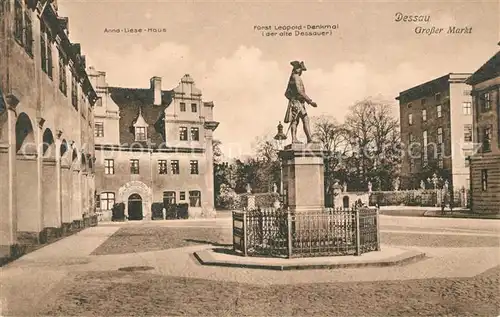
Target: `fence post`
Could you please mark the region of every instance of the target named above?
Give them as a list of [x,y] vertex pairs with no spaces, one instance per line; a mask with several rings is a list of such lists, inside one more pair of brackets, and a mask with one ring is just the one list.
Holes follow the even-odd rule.
[[355,210],[356,229],[356,254],[357,256],[361,255],[361,249],[360,232],[360,223],[359,214],[359,210],[357,207]]
[[243,240],[244,252],[244,256],[247,256],[247,212],[245,211],[243,211]]
[[288,258],[291,258],[292,256],[292,221],[291,216],[290,209],[287,209],[287,234],[288,254]]
[[379,215],[379,208],[376,208],[376,221],[377,239],[377,251],[379,251],[381,250],[380,245],[380,232]]
[[[235,249],[237,249],[235,243],[235,211],[232,211],[232,227],[233,241],[232,239],[233,245],[233,252],[234,252],[238,251]],[[241,244],[241,241],[240,242]]]

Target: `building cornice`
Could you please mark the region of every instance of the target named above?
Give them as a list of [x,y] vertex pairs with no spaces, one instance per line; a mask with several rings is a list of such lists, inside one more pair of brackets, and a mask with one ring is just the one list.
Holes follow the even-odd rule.
[[142,152],[165,153],[205,153],[205,149],[203,148],[176,147],[162,147],[160,148],[156,146],[147,147],[143,146],[139,147],[135,147],[132,145],[128,146],[124,145],[117,145],[95,144],[95,150],[113,151],[122,152]]

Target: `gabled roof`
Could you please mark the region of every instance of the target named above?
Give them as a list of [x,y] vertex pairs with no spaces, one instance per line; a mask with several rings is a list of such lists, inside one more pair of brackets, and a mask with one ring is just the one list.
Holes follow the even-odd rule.
[[164,111],[172,103],[172,91],[162,91],[162,104],[157,106],[153,105],[154,97],[154,91],[150,89],[122,88],[118,87],[110,87],[109,90],[111,98],[120,110],[120,144],[126,143],[130,144],[135,142],[135,137],[133,128],[140,112],[143,119],[148,125],[148,135],[152,143],[159,145],[165,141],[164,131]]
[[466,82],[467,84],[472,85],[500,76],[500,51],[493,56],[475,72],[469,78]]

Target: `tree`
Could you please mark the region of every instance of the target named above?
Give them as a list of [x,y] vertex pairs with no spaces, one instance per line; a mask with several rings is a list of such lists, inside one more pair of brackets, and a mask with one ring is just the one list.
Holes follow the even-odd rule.
[[325,193],[327,196],[336,180],[345,181],[345,176],[344,160],[348,150],[349,145],[348,138],[348,132],[343,125],[340,125],[335,118],[327,116],[320,116],[318,117],[313,117],[311,121],[313,122],[313,132],[317,140],[319,140],[325,153],[324,165],[325,169]]
[[349,113],[346,119],[345,126],[349,133],[349,142],[351,146],[352,153],[350,161],[351,165],[348,172],[351,177],[351,187],[360,190],[365,190],[369,181],[373,183],[374,189],[383,190],[391,190],[393,181],[398,175],[401,158],[401,150],[398,120],[392,114],[390,110],[390,105],[382,102],[367,99],[353,105],[350,109]]

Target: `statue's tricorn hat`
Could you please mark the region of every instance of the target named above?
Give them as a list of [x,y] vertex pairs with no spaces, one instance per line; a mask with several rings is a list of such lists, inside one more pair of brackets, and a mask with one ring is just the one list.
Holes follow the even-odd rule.
[[295,61],[290,62],[290,63],[293,67],[294,71],[296,69],[303,69],[301,70],[305,71],[307,70],[305,66],[303,61],[299,61],[301,62],[295,60]]

